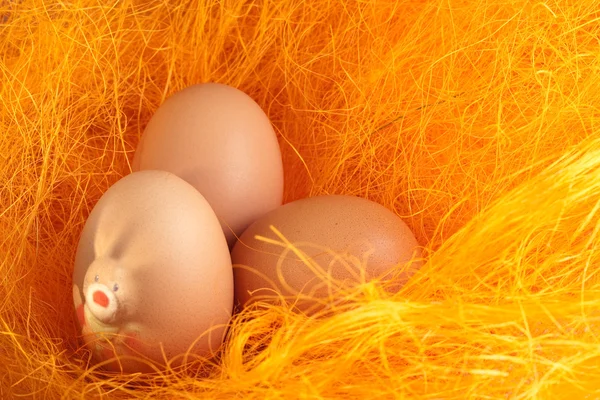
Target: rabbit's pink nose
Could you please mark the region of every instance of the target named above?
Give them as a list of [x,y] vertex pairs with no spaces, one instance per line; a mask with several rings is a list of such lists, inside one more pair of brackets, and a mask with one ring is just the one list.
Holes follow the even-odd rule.
[[105,293],[101,291],[95,291],[93,294],[93,300],[94,302],[102,307],[107,307],[109,304],[109,300]]

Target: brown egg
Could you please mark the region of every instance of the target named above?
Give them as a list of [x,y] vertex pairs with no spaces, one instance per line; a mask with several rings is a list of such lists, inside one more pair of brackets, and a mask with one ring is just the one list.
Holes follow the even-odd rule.
[[[327,299],[333,288],[350,286],[387,275],[403,267],[399,284],[403,284],[420,265],[421,253],[414,235],[403,221],[392,212],[379,204],[362,198],[348,196],[330,195],[298,200],[279,207],[253,223],[242,235],[232,250],[232,261],[234,265],[235,297],[238,304],[247,305],[256,300],[270,298],[279,294],[299,302],[295,303],[300,310],[319,309],[323,299]],[[295,254],[269,226],[274,226],[301,254]],[[271,242],[260,241],[256,235],[268,238]],[[409,263],[414,258],[415,262]]]
[[[75,258],[73,294],[75,305],[85,341],[92,350],[97,361],[105,361],[119,355],[123,359],[108,366],[111,370],[132,372],[150,370],[145,363],[133,361],[129,357],[146,357],[160,365],[164,362],[163,351],[168,360],[187,352],[208,356],[220,346],[233,306],[233,275],[228,246],[218,220],[208,203],[196,189],[173,174],[163,171],[143,171],[128,175],[109,188],[94,207],[83,229]],[[174,366],[184,361],[179,357]]]
[[233,244],[235,240],[252,222],[268,212],[281,205],[283,193],[283,170],[280,149],[270,121],[257,103],[240,90],[222,84],[208,83],[191,86],[171,96],[159,108],[146,127],[133,161],[133,170],[162,170],[174,173],[194,186],[207,200],[219,218],[229,244]]

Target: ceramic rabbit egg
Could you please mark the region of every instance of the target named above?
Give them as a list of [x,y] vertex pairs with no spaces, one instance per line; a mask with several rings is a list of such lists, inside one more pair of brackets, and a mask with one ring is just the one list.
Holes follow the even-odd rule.
[[83,228],[75,258],[73,290],[75,305],[85,340],[92,350],[97,361],[106,361],[118,356],[118,362],[109,363],[108,369],[130,372],[150,370],[148,364],[135,358],[147,359],[159,366],[172,359],[175,366],[185,360],[180,356],[186,353],[208,356],[219,348],[232,311],[233,297],[232,265],[226,240],[216,216],[204,198],[194,187],[171,173],[163,171],[141,171],[124,177],[107,190],[92,210]]

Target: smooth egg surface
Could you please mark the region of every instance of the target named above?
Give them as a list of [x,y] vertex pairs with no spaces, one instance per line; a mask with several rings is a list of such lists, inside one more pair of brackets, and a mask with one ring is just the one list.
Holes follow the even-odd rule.
[[[76,253],[73,280],[73,296],[84,339],[93,352],[96,361],[106,361],[118,355],[118,362],[111,362],[106,368],[118,371],[133,372],[150,370],[150,365],[133,357],[146,358],[159,365],[190,350],[192,354],[209,356],[221,346],[226,325],[231,317],[233,302],[233,283],[232,266],[228,246],[218,220],[208,203],[194,187],[171,173],[163,171],[142,171],[125,176],[108,189],[93,208],[83,229]],[[184,359],[176,358],[173,365],[180,364]]]
[[[298,200],[279,207],[253,223],[242,235],[232,250],[236,304],[244,306],[258,300],[276,301],[278,295],[294,300],[299,309],[306,311],[320,305],[315,302],[327,299],[335,287],[344,287],[367,282],[374,278],[382,278],[395,271],[400,278],[397,283],[400,288],[421,264],[421,251],[411,230],[398,216],[380,204],[357,197],[337,195],[327,195]],[[280,236],[272,230],[271,225],[279,232]],[[265,237],[267,241],[256,237]]]
[[231,247],[235,240],[252,222],[268,212],[281,205],[283,196],[283,169],[280,149],[274,130],[267,116],[254,100],[238,89],[223,84],[207,83],[190,86],[169,97],[159,108],[146,127],[133,159],[133,170],[162,170],[171,172],[190,183],[206,198],[218,217]]

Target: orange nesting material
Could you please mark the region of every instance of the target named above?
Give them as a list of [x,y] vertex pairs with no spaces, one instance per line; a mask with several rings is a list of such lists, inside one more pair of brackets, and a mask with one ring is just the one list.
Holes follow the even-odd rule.
[[[407,1],[389,0],[355,1],[298,0],[58,1],[21,0],[0,2],[0,399],[142,399],[262,399],[313,398],[342,399],[547,399],[600,398],[599,368],[600,250],[598,211],[600,200],[600,49],[600,15],[598,1],[456,0]],[[131,172],[135,151],[154,113],[182,88],[208,82],[227,84],[249,95],[270,121],[280,147],[284,178],[283,203],[330,194],[356,196],[378,203],[403,219],[423,248],[424,265],[398,290],[390,293],[382,281],[347,288],[331,299],[338,307],[318,319],[293,311],[290,302],[263,302],[233,315],[216,358],[199,355],[185,369],[173,364],[150,374],[121,375],[101,371],[81,337],[73,302],[72,274],[78,239],[93,208],[110,187]]]

